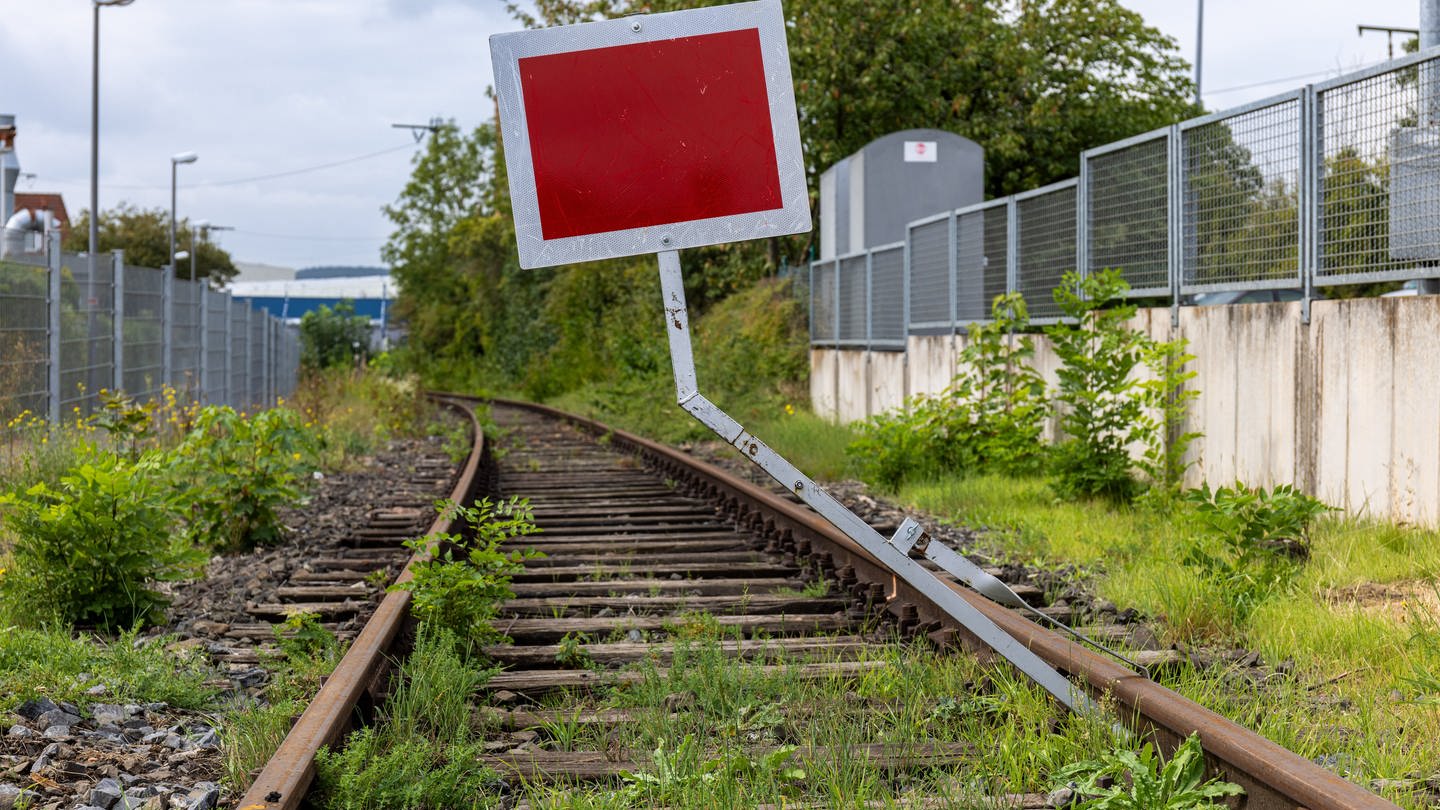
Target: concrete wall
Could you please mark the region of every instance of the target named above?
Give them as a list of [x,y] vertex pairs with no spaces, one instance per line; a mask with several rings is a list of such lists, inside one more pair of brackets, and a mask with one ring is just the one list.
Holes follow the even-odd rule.
[[[1198,392],[1187,428],[1205,434],[1191,446],[1196,463],[1187,483],[1272,485],[1291,483],[1350,513],[1432,526],[1440,525],[1440,364],[1432,353],[1440,348],[1440,296],[1399,298],[1313,302],[1311,324],[1302,324],[1299,303],[1181,308],[1178,328],[1172,328],[1168,309],[1141,310],[1134,324],[1157,339],[1187,338],[1197,375],[1190,385]],[[898,405],[896,397],[940,392],[950,382],[964,337],[919,336],[908,339],[908,366],[896,353],[875,354],[867,364],[862,351],[812,351],[812,402],[816,411],[848,422]],[[1036,335],[1035,366],[1053,387],[1059,362],[1047,339]]]

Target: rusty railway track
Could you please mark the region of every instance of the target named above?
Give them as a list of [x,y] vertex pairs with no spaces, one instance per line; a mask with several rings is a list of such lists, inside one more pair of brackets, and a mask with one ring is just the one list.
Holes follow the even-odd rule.
[[[704,609],[729,631],[722,647],[731,655],[758,661],[817,657],[797,677],[854,677],[869,663],[859,654],[883,642],[865,630],[881,620],[905,635],[925,635],[938,645],[985,655],[989,650],[838,531],[782,491],[740,479],[661,444],[542,406],[495,401],[494,418],[521,438],[496,465],[477,426],[475,448],[455,485],[454,498],[468,500],[483,494],[529,497],[542,533],[527,541],[548,556],[528,562],[498,625],[515,642],[489,651],[507,669],[487,684],[494,727],[520,732],[567,717],[567,709],[537,708],[555,690],[580,691],[642,677],[623,665],[646,659],[664,668],[676,646],[664,637],[679,610]],[[1104,696],[1127,724],[1171,749],[1190,733],[1200,734],[1209,766],[1246,789],[1245,808],[1395,808],[1392,803],[954,583],[963,598],[1094,696]],[[332,676],[238,805],[246,810],[299,807],[312,778],[314,751],[337,742],[352,723],[369,715],[384,692],[386,671],[404,620],[409,593],[389,593]],[[514,781],[574,783],[610,779],[645,766],[627,751],[553,751],[535,745],[500,746],[482,762]],[[817,749],[798,752],[798,757],[860,756],[882,769],[916,769],[963,761],[969,752],[942,744],[898,751],[876,743],[857,743],[843,752]],[[625,710],[568,714],[572,721],[603,725],[630,722]],[[564,668],[555,663],[577,638],[596,668]],[[805,581],[819,575],[839,585],[838,593],[804,596]],[[1010,806],[1042,806],[1035,797],[1011,797]],[[616,638],[614,616],[623,612],[624,636]]]

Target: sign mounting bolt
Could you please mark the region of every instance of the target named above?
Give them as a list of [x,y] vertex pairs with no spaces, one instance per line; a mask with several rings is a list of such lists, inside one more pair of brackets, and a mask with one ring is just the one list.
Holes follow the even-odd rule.
[[672,240],[671,236],[669,234],[665,234],[660,237],[660,241],[662,245],[670,245]]
[[631,23],[631,27],[633,32],[637,33],[641,32],[643,26],[641,22],[637,20]]

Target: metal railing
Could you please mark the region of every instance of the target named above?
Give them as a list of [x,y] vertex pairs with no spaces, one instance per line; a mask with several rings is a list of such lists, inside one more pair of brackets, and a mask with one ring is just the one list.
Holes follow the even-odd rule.
[[57,234],[51,234],[44,254],[19,254],[0,259],[0,425],[26,410],[53,423],[92,414],[99,405],[99,391],[119,389],[141,401],[158,400],[169,386],[183,400],[243,408],[266,406],[293,391],[299,365],[298,330],[200,282],[179,280],[162,270],[126,266],[121,252],[96,257],[94,277],[87,256],[61,253]]
[[1440,277],[1440,50],[1431,50],[1228,110],[1214,113],[1081,152],[1079,178],[909,222],[902,242],[811,264],[811,345],[903,351],[907,335],[950,333],[989,319],[991,302],[1002,293],[1021,292],[1036,323],[1053,322],[1061,316],[1052,292],[1066,273],[1078,268],[1081,276],[1116,267],[1130,285],[1129,297],[1168,302],[1174,314],[1196,294],[1233,290],[1295,290],[1306,322],[1316,287]]

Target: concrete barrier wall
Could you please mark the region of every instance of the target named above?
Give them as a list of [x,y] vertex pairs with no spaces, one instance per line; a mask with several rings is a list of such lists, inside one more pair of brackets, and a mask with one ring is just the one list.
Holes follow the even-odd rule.
[[[1299,303],[1181,308],[1179,326],[1172,329],[1168,309],[1141,310],[1134,324],[1159,340],[1186,337],[1197,376],[1189,385],[1201,395],[1193,402],[1187,429],[1204,433],[1190,448],[1196,464],[1189,470],[1187,484],[1243,482],[1263,486],[1291,483],[1348,512],[1416,524],[1440,526],[1440,361],[1440,296],[1313,302],[1311,324],[1302,324]],[[936,393],[949,384],[964,337],[919,336],[908,339],[908,365],[897,353],[875,353],[868,361],[860,351],[812,351],[811,392],[816,412],[849,422],[899,405],[897,397]],[[1036,335],[1035,366],[1053,388],[1060,362],[1046,338]],[[1053,438],[1057,430],[1053,420],[1046,433]]]

